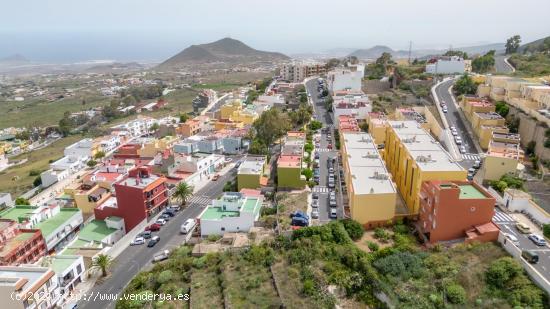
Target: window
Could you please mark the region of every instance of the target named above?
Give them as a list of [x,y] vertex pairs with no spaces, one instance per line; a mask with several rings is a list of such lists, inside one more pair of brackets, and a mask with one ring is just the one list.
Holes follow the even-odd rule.
[[476,211],[476,207],[472,206],[470,209],[471,212],[475,212]]
[[77,266],[76,271],[78,276],[82,271],[82,268],[80,264],[78,265]]
[[221,231],[225,231],[225,227],[221,227]]

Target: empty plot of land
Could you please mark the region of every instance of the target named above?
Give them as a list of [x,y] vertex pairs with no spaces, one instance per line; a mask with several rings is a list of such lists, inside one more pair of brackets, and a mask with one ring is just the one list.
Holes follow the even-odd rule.
[[191,279],[192,290],[191,291],[191,308],[222,308],[224,305],[221,288],[219,280],[219,276],[213,268],[193,272]]

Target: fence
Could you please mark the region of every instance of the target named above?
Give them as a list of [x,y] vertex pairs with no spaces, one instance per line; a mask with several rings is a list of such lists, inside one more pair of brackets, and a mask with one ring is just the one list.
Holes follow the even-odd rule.
[[521,257],[521,250],[517,247],[504,236],[503,233],[499,233],[498,242],[501,243],[502,247],[517,260],[518,260],[524,269],[527,273],[537,285],[549,294],[550,294],[550,282],[540,273],[536,270],[534,266],[529,263]]

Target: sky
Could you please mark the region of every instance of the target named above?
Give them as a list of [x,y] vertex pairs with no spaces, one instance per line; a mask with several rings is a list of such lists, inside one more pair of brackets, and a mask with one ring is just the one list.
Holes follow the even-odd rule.
[[519,33],[525,43],[550,35],[550,0],[524,0],[520,2],[509,0],[342,0],[335,1],[319,0],[149,0],[96,0],[86,1],[64,0],[1,0],[0,9],[0,58],[18,53],[32,60],[57,62],[99,59],[150,61],[162,61],[192,44],[206,43],[225,37],[238,39],[256,49],[282,52],[288,54],[319,52],[336,48],[366,48],[376,45],[386,45],[395,49],[408,49],[409,41],[413,41],[413,49],[460,47],[505,42],[507,38]]

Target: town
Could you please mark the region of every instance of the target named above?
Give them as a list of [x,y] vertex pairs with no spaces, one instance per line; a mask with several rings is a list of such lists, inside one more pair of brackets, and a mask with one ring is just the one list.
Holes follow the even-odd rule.
[[232,37],[190,47],[157,65],[133,63],[71,64],[53,73],[41,65],[30,75],[28,61],[19,56],[0,66],[0,230],[0,295],[4,308],[299,308],[550,308],[550,205],[548,177],[550,166],[550,38],[530,42],[515,34],[499,46],[429,50],[396,51],[384,46],[355,50],[342,55],[293,56],[257,50]]

